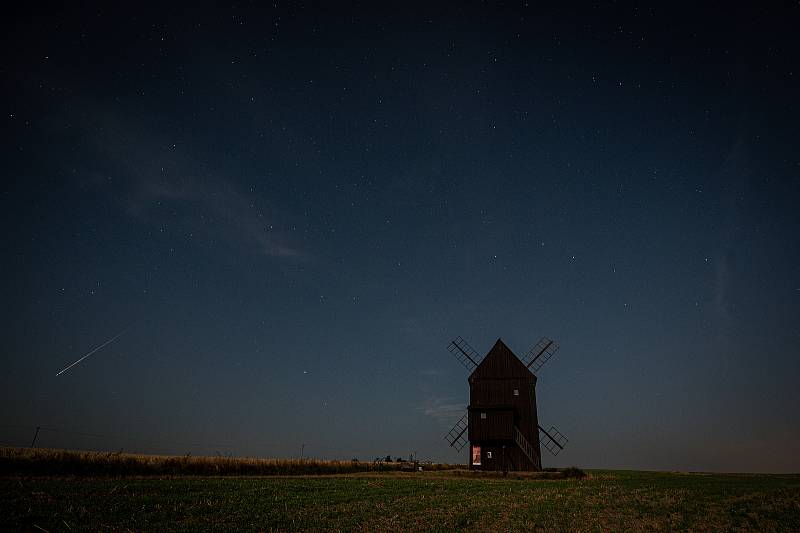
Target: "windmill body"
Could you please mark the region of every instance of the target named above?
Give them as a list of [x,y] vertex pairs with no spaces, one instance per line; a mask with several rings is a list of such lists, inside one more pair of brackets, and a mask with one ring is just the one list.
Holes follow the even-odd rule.
[[[513,353],[500,339],[469,377],[470,399],[468,410],[468,439],[470,443],[470,467],[475,469],[494,470],[541,470],[541,464],[535,391],[536,377]],[[516,441],[521,438],[529,445],[530,457]]]
[[555,353],[557,347],[551,340],[544,338],[523,358],[519,358],[499,339],[485,357],[481,358],[460,336],[447,347],[469,371],[470,402],[466,413],[445,437],[452,447],[460,451],[469,444],[469,465],[471,469],[490,470],[542,470],[541,445],[555,455],[563,448],[566,440],[555,427],[545,430],[539,425],[535,390],[537,378],[534,373]]

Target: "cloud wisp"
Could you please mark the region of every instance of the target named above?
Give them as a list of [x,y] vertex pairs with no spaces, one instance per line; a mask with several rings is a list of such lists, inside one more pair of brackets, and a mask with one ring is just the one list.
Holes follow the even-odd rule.
[[[188,143],[178,145],[163,134],[156,134],[140,121],[105,110],[94,110],[92,122],[83,124],[93,160],[98,164],[89,180],[95,186],[114,187],[127,213],[140,222],[163,225],[167,223],[178,226],[197,236],[205,236],[211,241],[220,241],[246,248],[270,257],[304,259],[307,255],[291,242],[287,231],[280,231],[282,219],[277,208],[263,197],[234,179],[221,177],[226,174],[225,168],[215,168],[212,162],[196,157]],[[112,175],[118,178],[113,180],[107,177]]]
[[423,405],[417,407],[423,414],[441,422],[453,422],[463,416],[466,410],[466,406],[462,403],[456,403],[453,398],[448,397],[444,398],[437,397],[428,399]]
[[287,243],[274,228],[274,218],[257,207],[257,199],[247,195],[231,183],[215,180],[158,181],[145,179],[138,182],[128,201],[128,212],[141,220],[158,222],[156,208],[163,206],[172,206],[182,213],[179,223],[197,229],[199,233],[204,233],[229,242],[237,242],[251,247],[257,252],[267,256],[287,258],[302,258],[305,254]]

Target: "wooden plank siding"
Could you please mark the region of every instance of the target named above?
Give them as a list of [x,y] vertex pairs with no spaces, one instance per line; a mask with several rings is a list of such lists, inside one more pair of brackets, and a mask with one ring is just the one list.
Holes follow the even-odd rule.
[[501,408],[497,407],[490,407],[486,408],[478,407],[469,407],[468,427],[469,441],[482,441],[499,440],[503,441],[513,439],[513,430],[515,422],[514,412],[512,408],[508,407]]

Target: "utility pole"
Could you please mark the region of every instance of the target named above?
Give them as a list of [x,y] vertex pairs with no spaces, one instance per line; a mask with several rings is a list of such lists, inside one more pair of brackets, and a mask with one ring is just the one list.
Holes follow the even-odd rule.
[[35,447],[35,443],[37,439],[40,429],[40,428],[38,425],[36,428],[35,434],[33,438],[33,440],[31,444],[31,448],[33,448]]
[[301,461],[303,460],[304,456],[304,449],[306,445],[304,442],[301,446],[301,455],[300,457]]

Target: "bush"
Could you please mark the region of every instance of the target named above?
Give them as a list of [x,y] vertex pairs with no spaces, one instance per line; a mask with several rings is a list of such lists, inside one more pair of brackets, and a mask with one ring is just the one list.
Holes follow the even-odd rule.
[[585,477],[586,475],[584,471],[574,466],[560,470],[564,478],[570,478],[581,479]]

